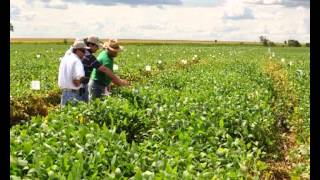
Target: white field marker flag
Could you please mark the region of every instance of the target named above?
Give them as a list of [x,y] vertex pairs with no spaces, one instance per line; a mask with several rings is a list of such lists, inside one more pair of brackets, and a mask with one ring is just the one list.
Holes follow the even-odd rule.
[[31,84],[31,89],[34,90],[40,90],[40,81],[36,80],[34,81],[32,81]]
[[116,71],[119,69],[118,65],[116,64],[113,65],[113,70]]
[[187,64],[187,60],[181,60],[182,64]]
[[148,65],[145,67],[146,71],[151,71],[151,67],[152,66]]

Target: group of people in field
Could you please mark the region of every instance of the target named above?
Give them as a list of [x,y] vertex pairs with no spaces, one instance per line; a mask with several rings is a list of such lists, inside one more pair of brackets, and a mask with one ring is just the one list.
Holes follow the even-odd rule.
[[[104,43],[95,36],[90,36],[83,39],[76,39],[72,46],[67,51],[61,60],[59,68],[58,83],[59,86],[62,91],[61,102],[62,107],[69,103],[75,104],[80,101],[88,102],[90,100],[108,95],[111,90],[111,82],[119,86],[129,86],[129,81],[121,79],[113,73],[113,65],[115,57],[124,49],[119,44],[117,40],[112,39]],[[101,48],[103,49],[96,58],[94,54]]]

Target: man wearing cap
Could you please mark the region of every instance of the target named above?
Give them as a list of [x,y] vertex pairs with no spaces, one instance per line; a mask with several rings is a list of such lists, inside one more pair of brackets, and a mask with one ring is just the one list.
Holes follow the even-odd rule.
[[68,101],[69,102],[74,103],[81,101],[80,92],[79,90],[81,86],[81,81],[82,81],[85,74],[83,66],[81,62],[81,60],[84,56],[85,54],[85,50],[87,47],[84,42],[85,41],[75,41],[73,45],[72,46],[72,52],[67,56],[63,57],[60,63],[59,69],[58,82],[59,87],[62,89],[61,104],[62,107],[66,105]]
[[99,98],[108,93],[108,88],[111,82],[113,82],[118,85],[122,86],[126,86],[129,85],[128,81],[120,79],[116,76],[113,73],[113,63],[114,59],[123,48],[118,43],[116,40],[109,40],[109,42],[107,42],[102,46],[105,50],[100,53],[97,59],[107,70],[108,73],[104,73],[96,69],[93,69],[90,79],[89,84],[89,99],[91,100],[95,98]]
[[115,76],[111,70],[101,64],[96,58],[93,54],[96,53],[99,48],[103,47],[98,37],[94,36],[90,36],[88,37],[83,39],[86,44],[88,48],[87,47],[83,60],[82,58],[82,63],[84,67],[85,75],[82,82],[82,87],[80,90],[82,100],[86,102],[89,100],[88,83],[90,78],[91,72],[92,72],[94,68],[105,74],[110,77],[114,83],[120,86],[128,85],[126,84],[128,83],[124,81]]
[[86,102],[89,100],[88,85],[88,84],[92,70],[95,68],[99,69],[101,71],[106,72],[105,67],[101,66],[103,65],[99,63],[93,53],[96,53],[97,50],[102,47],[102,45],[98,37],[94,36],[90,36],[84,39],[84,41],[88,48],[85,52],[84,58],[82,59],[82,63],[84,67],[85,75],[85,76],[82,82],[82,88],[80,88],[81,96],[82,100]]
[[[64,56],[70,55],[71,54],[73,50],[73,46],[71,45],[69,49],[65,52]],[[87,38],[76,38],[75,41],[84,41],[84,43]]]

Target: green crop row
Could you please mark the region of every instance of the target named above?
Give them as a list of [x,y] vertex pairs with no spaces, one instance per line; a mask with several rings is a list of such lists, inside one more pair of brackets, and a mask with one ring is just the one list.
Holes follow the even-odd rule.
[[[272,80],[263,72],[262,67],[268,48],[258,47],[193,47],[173,46],[130,46],[119,58],[119,75],[127,77],[131,75],[143,77],[129,88],[115,88],[110,96],[102,101],[98,100],[51,111],[47,117],[33,117],[31,121],[12,127],[10,134],[10,172],[12,178],[39,179],[199,179],[260,179],[268,168],[268,160],[279,158],[278,145],[281,133],[277,125],[278,118],[274,106],[281,102]],[[288,75],[293,88],[297,88],[296,95],[300,100],[296,111],[302,119],[304,126],[308,126],[309,121],[308,102],[309,81],[308,66],[308,57],[305,51],[297,52],[284,48],[274,49],[278,57],[271,60],[281,63]],[[307,167],[296,166],[292,176],[298,176],[309,171]],[[146,64],[152,65],[152,72],[145,75],[143,69]],[[301,139],[308,138],[307,130],[299,127],[302,132]],[[296,127],[296,121],[289,121],[289,127]],[[181,63],[181,59],[187,59],[187,65]],[[193,55],[197,55],[197,61],[192,62]],[[57,73],[53,66],[47,70]],[[157,64],[158,60],[162,60],[163,64]],[[280,61],[283,56],[287,61]],[[302,141],[305,146],[309,141]],[[290,66],[288,61],[293,61]],[[302,157],[308,159],[307,155]]]

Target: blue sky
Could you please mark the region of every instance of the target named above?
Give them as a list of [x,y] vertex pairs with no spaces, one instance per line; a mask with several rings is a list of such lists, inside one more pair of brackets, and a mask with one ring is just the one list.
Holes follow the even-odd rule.
[[302,42],[310,42],[310,0],[134,0],[45,0],[10,0],[10,21],[13,23],[15,31],[11,33],[11,37],[41,37],[46,38],[55,37],[59,38],[68,37],[73,38],[91,35],[96,35],[102,38],[113,38],[152,39],[175,39],[198,40],[214,40],[239,41],[258,41],[258,37],[262,35],[266,36],[271,40],[278,42],[282,42],[288,39],[296,39]]

